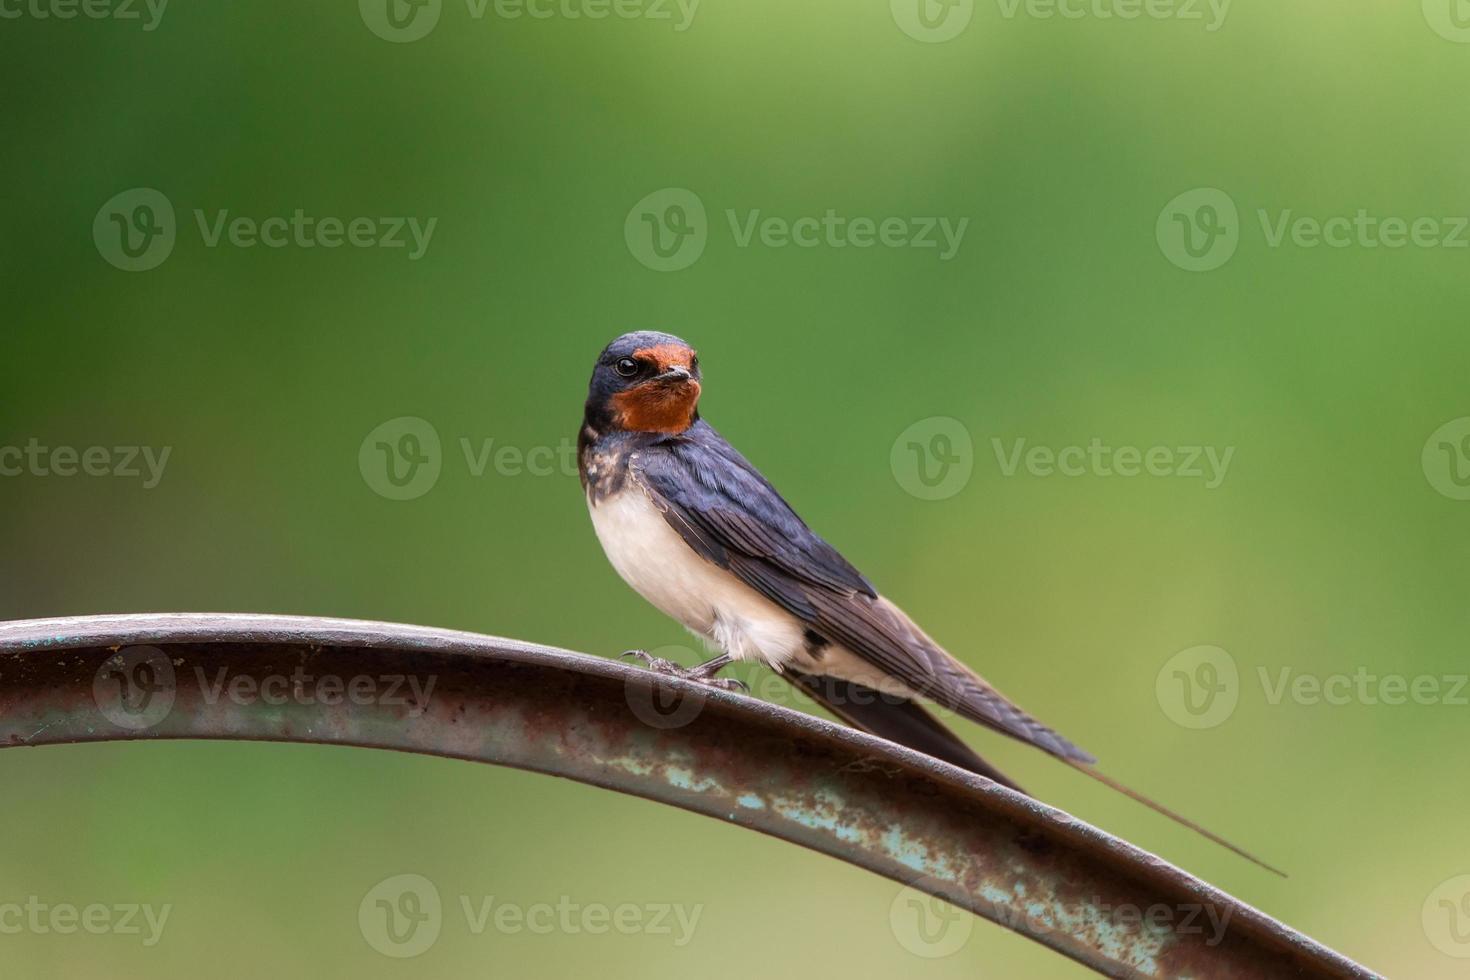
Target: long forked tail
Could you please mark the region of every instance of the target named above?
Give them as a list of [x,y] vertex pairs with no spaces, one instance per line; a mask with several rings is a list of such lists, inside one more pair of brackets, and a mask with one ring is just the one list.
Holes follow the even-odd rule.
[[855,683],[834,678],[805,674],[788,668],[784,675],[799,684],[808,696],[854,727],[976,773],[1023,794],[1025,790],[985,760],[916,702],[887,695]]
[[[783,673],[829,711],[855,727],[967,769],[1026,795],[1031,795],[973,751],[946,726],[915,701],[879,692],[864,686],[833,677],[806,674],[787,668]],[[1286,878],[1287,874],[1220,836],[1095,769],[1093,757],[1030,717],[971,672],[976,688],[983,691],[989,705],[1003,707],[1006,725],[995,724],[986,716],[970,715],[1018,740],[1036,747],[1080,772],[1274,874]]]
[[1252,863],[1283,878],[1289,877],[1285,872],[1269,864],[1235,844],[1172,810],[1098,771],[1090,765],[1073,760],[1063,759],[1068,765],[1113,790],[1120,793],[1234,853]]

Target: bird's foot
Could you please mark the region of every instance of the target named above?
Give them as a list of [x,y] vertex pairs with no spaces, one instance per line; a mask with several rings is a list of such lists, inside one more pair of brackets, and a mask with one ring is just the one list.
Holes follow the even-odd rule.
[[654,657],[642,650],[634,649],[621,653],[620,659],[630,658],[640,660],[653,672],[676,677],[722,690],[749,693],[749,687],[742,681],[731,678],[723,678],[716,676],[717,671],[729,663],[727,657],[691,668],[687,668],[670,660]]

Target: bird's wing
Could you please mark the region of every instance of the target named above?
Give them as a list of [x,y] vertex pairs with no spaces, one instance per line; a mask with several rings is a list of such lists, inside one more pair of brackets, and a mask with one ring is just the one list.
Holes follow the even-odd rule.
[[645,486],[667,521],[700,556],[724,569],[807,624],[815,633],[863,658],[913,692],[991,728],[1041,748],[1064,759],[1090,763],[1096,760],[1024,712],[927,636],[907,615],[886,599],[830,545],[813,533],[756,469],[703,420],[678,437],[663,441],[656,451],[638,453],[630,463],[635,478]]

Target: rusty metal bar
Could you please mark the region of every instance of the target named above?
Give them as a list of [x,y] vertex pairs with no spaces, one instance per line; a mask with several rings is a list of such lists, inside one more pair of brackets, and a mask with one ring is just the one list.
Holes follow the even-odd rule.
[[[163,614],[85,617],[0,623],[0,746],[19,746],[133,739],[222,739],[306,742],[391,749],[484,762],[551,774],[685,808],[802,845],[937,896],[1033,939],[1107,976],[1175,978],[1366,978],[1373,973],[1154,856],[1034,800],[921,754],[805,714],[604,659],[491,636],[377,622],[232,614]],[[1198,926],[1224,920],[1223,931]]]

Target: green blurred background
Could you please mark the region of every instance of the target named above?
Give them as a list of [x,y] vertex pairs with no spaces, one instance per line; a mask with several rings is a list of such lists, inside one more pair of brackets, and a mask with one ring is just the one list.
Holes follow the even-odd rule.
[[[956,37],[930,44],[903,4],[704,0],[692,19],[509,18],[449,0],[424,38],[393,44],[368,29],[375,13],[338,2],[170,5],[159,21],[22,16],[0,20],[0,172],[5,192],[0,446],[172,446],[163,480],[22,475],[0,478],[0,619],[118,611],[237,610],[386,619],[496,633],[600,654],[692,641],[620,582],[599,552],[574,475],[471,474],[459,440],[530,450],[573,439],[593,356],[624,329],[667,328],[700,348],[706,413],[816,527],[959,656],[1101,758],[1104,768],[1290,869],[1281,882],[1030,751],[966,726],[965,735],[1045,800],[1151,849],[1390,976],[1463,977],[1467,962],[1430,896],[1466,872],[1467,706],[1271,703],[1256,674],[1464,676],[1470,507],[1420,453],[1438,427],[1470,414],[1470,249],[1271,246],[1258,215],[1446,217],[1470,213],[1463,101],[1470,51],[1429,3],[1238,3],[1214,32],[1205,20],[1043,17],[982,1]],[[0,935],[5,977],[492,976],[1085,976],[1081,967],[983,922],[952,956],[918,957],[889,924],[896,886],[847,866],[717,822],[547,777],[379,752],[299,746],[176,743],[54,748],[0,753],[8,821],[0,840],[0,901],[170,903],[174,910],[156,947],[126,936]],[[459,894],[507,901],[702,905],[693,940],[677,948],[668,935],[473,934],[457,916]],[[934,249],[739,246],[724,213],[969,218],[959,254],[943,262]],[[1111,445],[1236,447],[1226,478],[1003,475],[991,442],[1085,446],[1094,436]],[[206,247],[193,213],[268,216],[438,218],[429,249]],[[452,905],[440,941],[416,960],[379,956],[358,932],[357,904],[384,877],[424,874]],[[416,500],[386,500],[359,471],[358,448],[370,430],[399,415],[428,419],[444,443],[439,481]],[[1172,656],[1205,643],[1226,649],[1240,668],[1237,709],[1213,728],[1176,725],[1155,689]],[[647,268],[623,229],[631,208],[661,188],[689,188],[708,211],[703,255],[677,272]],[[178,216],[174,251],[148,272],[115,269],[93,219],[114,195],[142,186],[165,194]],[[945,500],[921,500],[889,454],[901,432],[934,415],[956,418],[973,440],[972,477]],[[1237,251],[1211,272],[1185,272],[1157,223],[1172,198],[1217,187],[1239,208]]]

